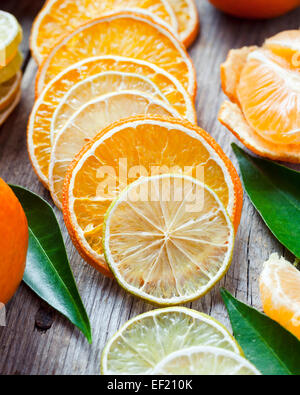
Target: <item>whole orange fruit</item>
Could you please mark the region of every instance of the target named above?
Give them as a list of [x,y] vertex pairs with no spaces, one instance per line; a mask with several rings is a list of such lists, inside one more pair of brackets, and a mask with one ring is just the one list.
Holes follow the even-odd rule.
[[25,266],[28,243],[28,226],[26,217],[22,207],[19,201],[9,186],[0,178],[0,302],[4,304],[8,302],[15,292],[23,277]]
[[236,0],[209,0],[214,6],[223,11],[234,16],[244,18],[256,19],[271,18],[279,16],[284,14],[294,9],[300,5],[300,0]]

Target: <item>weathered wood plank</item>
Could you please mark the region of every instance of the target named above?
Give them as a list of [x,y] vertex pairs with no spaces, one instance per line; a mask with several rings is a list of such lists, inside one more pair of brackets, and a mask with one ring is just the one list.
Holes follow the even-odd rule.
[[[90,347],[81,334],[63,317],[54,311],[41,301],[23,284],[8,306],[7,328],[0,328],[0,374],[95,374],[99,373],[100,354],[107,339],[128,319],[153,307],[127,294],[113,281],[103,277],[82,261],[69,239],[60,212],[55,210],[63,230],[69,256],[76,280],[92,324],[94,341]],[[197,112],[200,125],[212,134],[235,163],[229,143],[235,140],[228,131],[217,122],[218,109],[224,97],[221,91],[219,73],[219,67],[230,48],[253,44],[261,44],[265,38],[279,31],[299,27],[300,10],[274,20],[258,22],[242,21],[220,14],[204,1],[197,1],[201,20],[201,32],[199,38],[190,51],[198,74]],[[233,263],[226,277],[205,297],[189,306],[212,315],[228,326],[228,319],[219,295],[219,286],[225,286],[240,299],[260,308],[257,280],[263,262],[273,250],[288,255],[284,249],[272,236],[245,196],[242,219],[236,242]],[[26,149],[26,125],[34,99],[33,89],[36,66],[33,60],[29,58],[28,41],[30,27],[34,16],[43,2],[26,0],[1,1],[1,7],[14,13],[21,22],[24,30],[24,38],[22,49],[26,59],[21,103],[0,131],[0,176],[9,182],[23,185],[38,193],[52,203],[48,193],[41,185],[31,168]],[[46,324],[51,327],[46,331],[39,330]]]

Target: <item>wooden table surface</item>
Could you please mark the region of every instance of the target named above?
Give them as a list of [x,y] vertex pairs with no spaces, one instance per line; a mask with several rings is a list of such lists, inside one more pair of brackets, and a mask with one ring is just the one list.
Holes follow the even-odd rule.
[[[91,321],[93,336],[93,344],[89,345],[82,334],[63,317],[38,298],[25,284],[21,285],[17,293],[7,307],[7,326],[0,329],[0,374],[99,374],[101,352],[106,342],[122,324],[133,317],[154,307],[128,294],[119,287],[116,282],[102,276],[82,260],[68,237],[61,214],[56,208],[56,213],[62,228],[72,268],[84,303]],[[236,165],[230,145],[234,138],[217,120],[218,109],[224,98],[220,85],[219,68],[229,49],[254,44],[260,44],[268,37],[280,31],[299,28],[300,9],[284,16],[270,21],[243,21],[226,16],[216,11],[206,0],[197,0],[201,24],[201,29],[198,39],[190,50],[197,72],[198,79],[197,110],[199,124],[215,138]],[[34,99],[34,81],[37,67],[29,52],[28,41],[32,21],[43,4],[43,0],[1,0],[0,8],[13,13],[21,23],[24,31],[22,50],[24,55],[22,100],[17,108],[0,130],[0,176],[8,182],[25,186],[45,198],[52,204],[49,194],[39,182],[29,162],[26,146],[26,129],[28,118]],[[211,315],[230,328],[225,308],[220,298],[219,287],[224,286],[241,300],[261,309],[257,280],[264,260],[274,251],[289,257],[289,253],[274,239],[245,195],[242,218],[236,242],[233,262],[225,278],[206,296],[188,306]]]

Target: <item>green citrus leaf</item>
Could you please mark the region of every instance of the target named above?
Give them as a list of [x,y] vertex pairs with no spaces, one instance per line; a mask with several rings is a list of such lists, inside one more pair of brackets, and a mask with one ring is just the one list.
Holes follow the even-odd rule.
[[271,161],[251,156],[235,144],[231,144],[238,161],[245,189],[251,201],[262,217],[266,224],[277,239],[298,258],[300,257],[300,173]]
[[237,300],[226,289],[221,289],[221,294],[229,315],[234,335],[241,347],[247,359],[253,363],[262,374],[267,375],[300,375],[300,343],[297,338],[277,323],[255,309]]
[[33,291],[50,305],[60,312],[82,331],[91,344],[91,331],[89,319],[78,291],[70,266],[60,228],[54,213],[51,207],[47,202],[37,195],[19,186],[10,185],[21,203],[27,217],[29,228],[29,245],[27,257],[26,268],[23,280]]

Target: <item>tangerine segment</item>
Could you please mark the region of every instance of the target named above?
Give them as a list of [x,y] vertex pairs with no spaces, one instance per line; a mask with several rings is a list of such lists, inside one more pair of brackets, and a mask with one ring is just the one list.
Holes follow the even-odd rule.
[[170,354],[178,350],[194,346],[213,346],[220,349],[228,350],[240,355],[242,352],[236,341],[222,324],[209,316],[200,312],[182,307],[169,307],[161,309],[155,309],[139,315],[126,322],[121,328],[108,342],[103,351],[101,361],[101,372],[103,375],[140,374],[152,374],[154,367]]
[[229,375],[261,375],[261,373],[246,359],[232,352],[209,346],[196,346],[179,350],[170,354],[156,366],[153,372],[154,375],[198,375],[202,376],[211,375],[217,376],[218,375],[224,376]]
[[[110,204],[127,185],[142,176],[164,173],[183,173],[202,180],[204,175],[204,183],[215,191],[227,210],[237,231],[240,219],[242,204],[242,189],[240,180],[232,164],[212,137],[203,130],[184,121],[171,118],[167,119],[147,116],[123,120],[106,128],[84,147],[80,153],[72,163],[65,179],[63,205],[64,218],[69,232],[75,245],[88,262],[104,273],[109,274],[107,266],[104,261],[101,242],[103,217]],[[113,181],[109,189],[109,195],[103,196],[102,189],[107,181]]]
[[39,93],[43,86],[47,83],[63,70],[69,66],[87,57],[99,55],[111,55],[124,56],[142,60],[148,61],[164,69],[176,77],[194,98],[196,90],[196,77],[192,62],[184,47],[175,37],[175,36],[156,20],[143,13],[133,12],[128,11],[111,14],[88,23],[80,27],[67,36],[58,44],[52,49],[49,55],[42,64],[39,70],[37,82],[37,89]]
[[51,50],[65,35],[70,33],[86,22],[100,17],[107,13],[119,10],[132,9],[141,9],[157,16],[161,21],[166,23],[175,33],[177,30],[177,21],[172,9],[166,0],[85,0],[83,5],[82,0],[48,0],[38,15],[34,22],[31,34],[30,43],[31,49],[36,60],[39,63],[46,58]]
[[274,36],[266,40],[264,44],[264,47],[272,51],[277,55],[284,57],[289,61],[291,66],[300,68],[300,30],[290,30],[281,32]]
[[264,312],[271,318],[276,321],[296,336],[300,341],[300,297],[299,293],[300,283],[300,272],[290,263],[283,258],[284,257],[279,258],[278,254],[272,254],[267,262],[265,262],[260,278],[260,291]]
[[248,57],[248,61],[243,69],[237,91],[240,104],[245,117],[249,125],[255,132],[268,141],[279,144],[298,144],[300,140],[300,71],[290,68],[288,62],[283,58],[277,56],[266,50],[258,50],[251,53]]
[[[49,83],[34,105],[29,119],[28,128],[27,142],[30,159],[36,173],[46,188],[48,187],[48,172],[51,149],[51,142],[50,137],[51,123],[58,106],[76,84],[82,82],[88,78],[103,73],[114,71],[116,72],[138,74],[150,80],[159,89],[161,93],[169,103],[179,113],[181,117],[186,118],[193,123],[197,123],[196,113],[194,105],[190,96],[176,78],[162,69],[150,63],[134,59],[116,56],[102,56],[85,59],[75,64],[63,71]],[[150,85],[148,84],[143,87],[140,84],[138,88],[144,91]],[[115,83],[109,91],[118,90],[122,87],[116,88]],[[104,89],[101,93],[105,93]]]
[[105,216],[103,232],[103,244],[106,261],[118,282],[125,290],[149,302],[161,305],[175,305],[188,302],[203,296],[224,276],[231,262],[234,240],[234,230],[226,210],[215,193],[201,182],[191,177],[177,174],[164,174],[139,179],[133,183],[112,203]]
[[237,104],[227,101],[225,101],[221,106],[218,118],[221,123],[229,130],[250,150],[257,154],[270,159],[284,161],[294,163],[300,163],[300,146],[290,144],[288,145],[271,143],[258,135],[247,123],[242,112]]
[[176,17],[178,21],[178,31],[180,39],[187,48],[192,44],[196,37],[198,33],[199,27],[199,21],[197,8],[194,0],[168,0],[175,13]]
[[221,82],[223,91],[228,97],[232,102],[238,102],[237,93],[237,89],[242,71],[247,61],[248,55],[252,52],[258,48],[255,46],[248,47],[243,47],[239,49],[233,49],[229,51],[226,61],[221,65]]
[[49,186],[52,197],[56,205],[61,209],[62,193],[65,175],[70,164],[76,155],[82,148],[86,142],[95,137],[97,133],[113,122],[131,116],[143,114],[148,114],[179,117],[178,113],[164,102],[153,98],[153,97],[138,91],[120,91],[101,96],[88,102],[79,109],[68,121],[65,125],[54,138],[55,142],[51,152],[49,172]]

